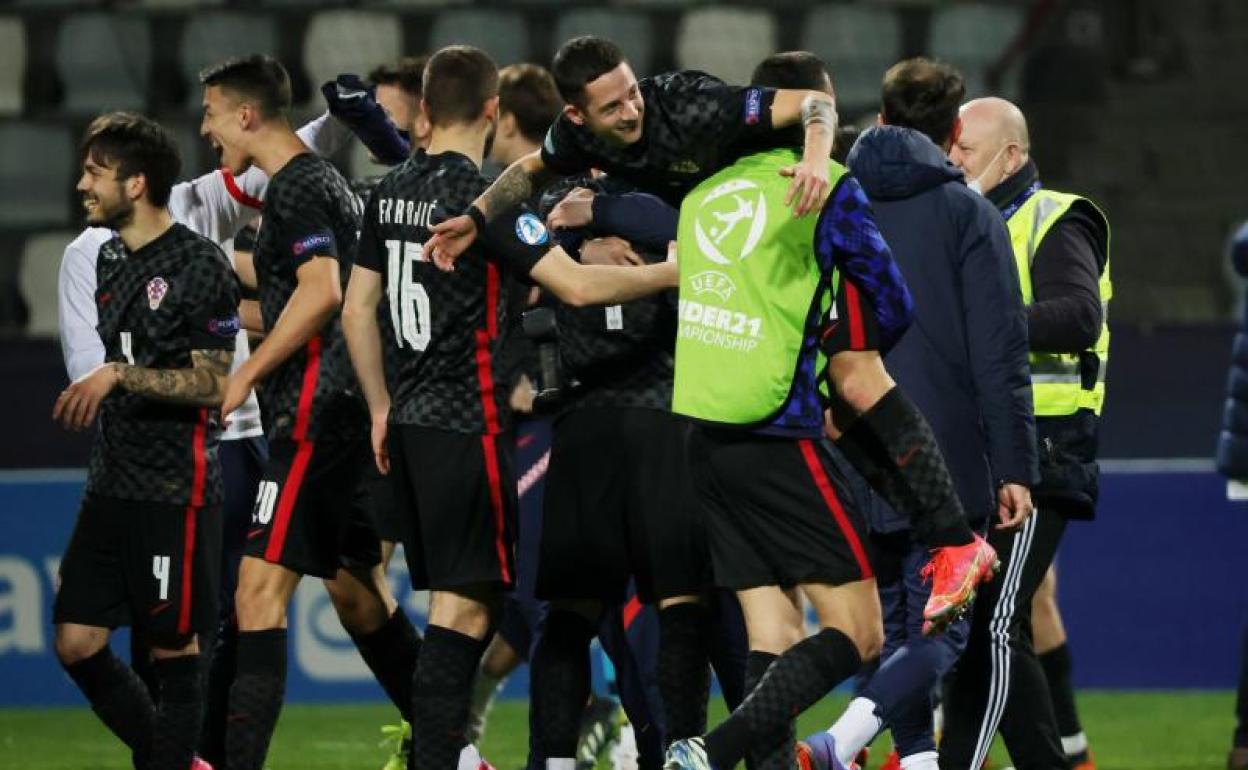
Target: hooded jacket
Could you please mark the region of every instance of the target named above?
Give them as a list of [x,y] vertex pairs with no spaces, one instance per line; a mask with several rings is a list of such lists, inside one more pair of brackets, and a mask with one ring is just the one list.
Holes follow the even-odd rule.
[[[915,316],[911,327],[885,358],[886,368],[929,420],[971,524],[978,525],[996,512],[996,486],[1006,481],[1031,487],[1039,478],[1029,370],[1026,318],[1008,231],[996,207],[966,186],[962,174],[930,139],[916,130],[893,126],[877,126],[863,133],[848,156],[848,166],[871,200],[878,224],[913,295]],[[883,533],[908,528],[908,522],[877,498],[870,516],[873,528]]]

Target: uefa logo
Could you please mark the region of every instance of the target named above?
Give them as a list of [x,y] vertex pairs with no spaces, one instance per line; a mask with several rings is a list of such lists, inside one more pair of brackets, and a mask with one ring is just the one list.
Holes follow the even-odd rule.
[[710,261],[720,265],[729,265],[747,258],[758,245],[766,228],[767,220],[766,200],[762,189],[755,183],[746,179],[735,179],[715,187],[702,202],[695,219],[695,237],[699,251]]

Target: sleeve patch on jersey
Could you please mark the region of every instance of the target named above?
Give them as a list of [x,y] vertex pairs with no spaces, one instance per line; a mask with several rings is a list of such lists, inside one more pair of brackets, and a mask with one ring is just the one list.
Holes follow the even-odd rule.
[[545,226],[535,214],[525,212],[518,217],[515,225],[516,233],[520,240],[530,246],[542,245],[548,242],[549,234]]
[[762,91],[758,88],[750,88],[747,92],[745,105],[744,118],[744,122],[748,125],[754,125],[759,123],[761,117],[762,101]]
[[299,256],[307,252],[315,253],[316,249],[332,247],[333,239],[331,235],[326,233],[319,233],[304,237],[298,240],[293,244],[292,249],[294,255]]
[[237,336],[241,326],[239,316],[237,314],[226,317],[214,318],[209,319],[207,324],[209,332],[222,338],[231,339]]

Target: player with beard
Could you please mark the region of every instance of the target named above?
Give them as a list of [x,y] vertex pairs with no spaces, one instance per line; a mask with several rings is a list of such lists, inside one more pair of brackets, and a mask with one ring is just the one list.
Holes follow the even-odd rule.
[[236,174],[255,164],[271,178],[253,256],[266,338],[228,381],[221,411],[227,416],[257,383],[266,414],[270,451],[253,514],[236,597],[239,636],[235,679],[230,691],[226,751],[228,766],[239,770],[260,770],[283,700],[286,666],[286,614],[289,601],[303,574],[322,577],[341,620],[387,693],[399,704],[405,703],[406,675],[418,644],[417,635],[390,595],[380,565],[379,542],[360,483],[367,456],[365,411],[355,389],[337,319],[345,271],[349,269],[357,236],[359,206],[344,180],[328,162],[309,152],[289,126],[290,86],[286,72],[274,59],[259,55],[226,61],[202,73],[204,114],[200,132],[221,152],[223,164]]
[[[495,385],[494,361],[505,325],[505,283],[515,277],[535,280],[566,301],[579,305],[622,301],[669,288],[675,280],[675,264],[625,268],[579,265],[558,248],[550,249],[548,233],[535,215],[523,210],[498,219],[485,240],[450,274],[439,271],[428,262],[423,251],[432,224],[467,204],[488,185],[478,169],[497,116],[498,70],[486,54],[468,46],[452,46],[432,55],[424,74],[424,104],[434,129],[428,152],[419,152],[381,181],[366,209],[359,256],[349,284],[343,322],[356,371],[371,412],[373,451],[380,470],[394,474],[396,496],[406,515],[404,544],[414,588],[432,590],[430,618],[412,684],[413,765],[424,770],[450,770],[463,746],[472,681],[499,605],[500,591],[512,584],[516,485],[511,466],[507,393]],[[383,291],[388,293],[396,339],[405,356],[394,398],[386,387],[376,313]]]
[[[82,431],[101,418],[90,461],[86,491],[74,532],[62,562],[54,612],[56,654],[106,726],[132,750],[136,768],[175,770],[204,766],[193,758],[203,711],[199,639],[215,626],[221,535],[222,479],[217,447],[220,430],[217,415],[238,329],[238,289],[224,253],[210,241],[173,222],[166,205],[181,162],[171,137],[154,122],[134,114],[112,113],[92,122],[82,145],[83,174],[78,183],[89,223],[117,231],[100,249],[96,301],[106,362],[72,383],[57,399],[52,416],[66,427]],[[158,706],[135,674],[110,651],[110,629],[127,624],[150,645]]]

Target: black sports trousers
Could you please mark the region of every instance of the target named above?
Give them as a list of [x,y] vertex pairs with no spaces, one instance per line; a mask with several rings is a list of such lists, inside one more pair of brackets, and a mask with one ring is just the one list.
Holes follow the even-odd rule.
[[988,539],[1001,559],[1002,569],[992,582],[981,585],[975,604],[967,648],[944,684],[944,727],[939,760],[941,770],[978,770],[987,756],[996,732],[1000,731],[1016,770],[1068,770],[1068,762],[1063,751],[1045,675],[1033,648],[1031,628],[1031,600],[1054,558],[1068,521],[1061,513],[1040,506],[1018,532],[1006,533],[990,528]]

